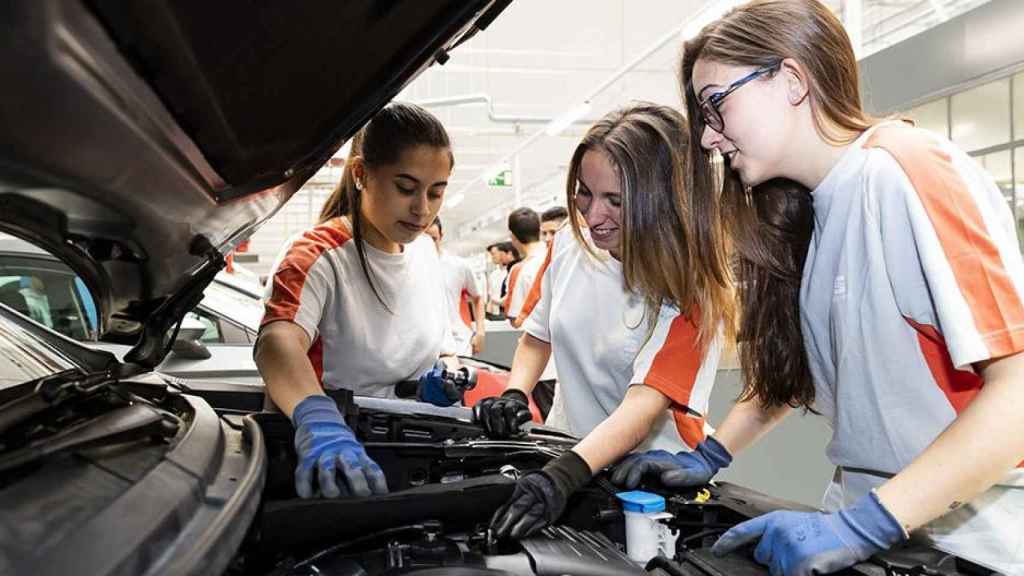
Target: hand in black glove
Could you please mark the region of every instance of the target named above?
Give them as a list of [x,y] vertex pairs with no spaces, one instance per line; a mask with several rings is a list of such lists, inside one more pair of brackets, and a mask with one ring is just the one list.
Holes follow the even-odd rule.
[[511,537],[519,539],[528,536],[557,520],[564,511],[568,498],[578,489],[587,483],[592,476],[589,466],[579,455],[571,450],[550,462],[541,470],[528,473],[519,480],[510,500],[495,513],[490,524],[493,535],[497,538]]
[[520,426],[532,419],[526,394],[517,389],[508,389],[499,397],[491,397],[480,400],[473,408],[474,419],[483,426],[485,432],[490,438],[501,439],[513,436],[520,432]]

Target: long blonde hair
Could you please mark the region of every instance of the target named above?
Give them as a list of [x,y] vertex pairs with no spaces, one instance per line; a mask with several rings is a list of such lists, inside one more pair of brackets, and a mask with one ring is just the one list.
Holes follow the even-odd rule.
[[[808,188],[790,180],[778,178],[748,189],[730,168],[719,169],[712,161],[712,153],[697,145],[689,148],[691,183],[721,204],[721,210],[706,210],[699,218],[723,218],[736,254],[737,288],[739,299],[739,356],[746,384],[741,400],[757,398],[763,406],[811,407],[815,395],[800,328],[799,295],[803,264],[813,228],[813,206]],[[816,130],[824,141],[837,145],[848,143],[878,121],[864,113],[861,104],[856,57],[843,27],[828,8],[816,0],[755,0],[735,9],[710,24],[685,45],[680,72],[693,141],[699,141],[705,128],[692,81],[697,60],[740,66],[763,67],[791,57],[805,69],[809,88],[809,101]]]
[[576,207],[575,196],[583,158],[587,151],[600,150],[606,153],[617,169],[622,190],[621,255],[625,289],[645,296],[652,314],[664,303],[675,305],[698,327],[702,346],[706,348],[723,324],[728,338],[733,336],[734,301],[731,292],[731,276],[719,218],[700,218],[700,214],[717,213],[716,202],[706,191],[694,189],[690,184],[686,167],[686,151],[690,144],[685,117],[672,108],[650,103],[639,103],[608,114],[590,128],[577,147],[569,165],[567,183],[567,203],[573,235],[592,255],[596,255],[581,231],[581,215]]

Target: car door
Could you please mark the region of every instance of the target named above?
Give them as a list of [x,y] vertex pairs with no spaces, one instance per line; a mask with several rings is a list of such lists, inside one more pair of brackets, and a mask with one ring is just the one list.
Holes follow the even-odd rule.
[[[131,346],[97,341],[97,314],[95,302],[82,280],[67,266],[50,255],[27,243],[4,239],[8,249],[0,251],[0,303],[67,337],[113,353],[121,359]],[[157,369],[176,377],[226,380],[239,383],[258,384],[262,383],[252,356],[252,345],[255,340],[254,309],[260,305],[250,297],[250,302],[233,302],[222,293],[226,288],[219,286],[211,288],[210,300],[217,304],[216,309],[201,304],[186,316],[186,322],[204,326],[203,334],[190,346],[177,347]],[[243,319],[237,320],[223,315],[235,309]]]

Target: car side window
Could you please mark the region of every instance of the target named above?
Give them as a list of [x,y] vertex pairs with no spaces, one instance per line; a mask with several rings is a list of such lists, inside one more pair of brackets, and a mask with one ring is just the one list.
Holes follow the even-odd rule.
[[195,321],[201,322],[205,327],[205,331],[199,341],[205,344],[216,344],[225,343],[221,329],[221,321],[217,318],[200,310],[194,310],[187,313],[186,317]]
[[0,260],[0,302],[35,321],[76,340],[84,341],[95,340],[96,336],[95,304],[88,292],[74,273],[60,264],[40,259],[12,257],[8,256]]

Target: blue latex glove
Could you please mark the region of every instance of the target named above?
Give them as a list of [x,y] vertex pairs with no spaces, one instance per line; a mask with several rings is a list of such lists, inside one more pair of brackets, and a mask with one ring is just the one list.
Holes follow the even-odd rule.
[[635,489],[640,483],[644,476],[657,474],[662,485],[671,488],[685,488],[707,484],[718,471],[731,463],[732,457],[726,448],[713,437],[709,437],[703,442],[699,443],[693,452],[682,452],[675,454],[662,450],[655,450],[629,455],[615,467],[611,478],[612,482],[628,489]]
[[462,396],[445,385],[444,373],[447,368],[446,364],[442,360],[438,360],[432,369],[420,376],[417,397],[418,401],[427,402],[436,406],[445,407],[451,406],[462,400]]
[[714,554],[720,556],[727,554],[742,546],[761,540],[755,550],[755,561],[768,566],[773,576],[806,576],[829,573],[852,566],[893,545],[906,539],[906,535],[899,523],[880,502],[872,491],[850,506],[835,513],[778,511],[739,524],[724,534],[712,548]]
[[[381,469],[367,454],[343,419],[334,400],[324,395],[311,395],[298,404],[293,412],[292,420],[296,430],[294,444],[299,462],[295,472],[296,491],[301,498],[314,497],[312,482],[314,472],[316,472],[320,494],[325,497],[354,496],[360,497],[387,493],[386,479]],[[338,474],[344,479],[340,484],[337,480]]]

